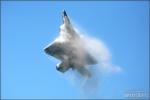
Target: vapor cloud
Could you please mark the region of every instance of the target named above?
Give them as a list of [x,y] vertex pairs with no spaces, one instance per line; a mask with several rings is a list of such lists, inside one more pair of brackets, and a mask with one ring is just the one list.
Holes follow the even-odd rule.
[[[74,28],[81,37],[83,42],[84,48],[86,48],[87,51],[97,59],[98,63],[98,65],[95,65],[98,67],[99,71],[101,71],[103,73],[114,73],[121,72],[122,70],[122,68],[120,66],[112,64],[111,57],[112,59],[111,51],[110,53],[109,49],[103,41],[99,38],[95,38],[92,36],[90,35],[93,33],[89,33],[85,31],[84,30],[83,28],[79,27],[80,26],[76,24],[72,26],[74,26]],[[85,44],[87,45],[84,45]]]
[[[82,45],[92,56],[94,56],[98,62],[98,64],[96,65],[86,66],[88,70],[92,73],[92,77],[89,78],[81,76],[77,71],[74,71],[70,70],[66,75],[66,79],[70,81],[73,86],[79,90],[81,97],[79,98],[87,98],[85,99],[94,98],[99,98],[98,91],[99,91],[101,78],[102,73],[116,73],[122,71],[121,67],[117,66],[113,64],[112,65],[111,58],[112,56],[108,48],[105,44],[101,39],[97,39],[91,36],[89,36],[89,34],[79,27],[77,25],[73,25],[73,27],[77,33],[80,37],[81,38],[80,42],[76,44],[79,48],[79,50]],[[65,27],[61,27],[62,30],[66,30]],[[78,54],[82,55],[80,51]]]
[[[112,56],[108,48],[105,44],[101,39],[97,39],[91,36],[86,32],[82,30],[80,30],[81,28],[76,25],[73,24],[70,28],[70,25],[69,28],[64,25],[66,24],[62,24],[60,28],[60,36],[54,41],[64,42],[68,41],[72,43],[70,44],[76,48],[76,51],[75,51],[79,58],[79,62],[78,60],[79,64],[81,60],[81,63],[83,58],[84,58],[85,54],[83,51],[85,50],[89,52],[98,62],[98,64],[94,65],[85,66],[90,72],[92,75],[92,77],[84,77],[75,70],[71,70],[66,73],[66,79],[70,81],[71,83],[72,84],[80,90],[80,94],[81,93],[83,98],[98,98],[97,92],[99,88],[100,84],[100,78],[102,73],[114,73],[122,71],[121,67],[117,66],[113,64],[112,65],[111,58]],[[80,39],[74,40],[72,38],[69,34],[65,34],[69,32],[72,32],[72,28],[75,30],[75,34],[78,34],[80,37]],[[74,33],[70,33],[73,34],[74,34]]]

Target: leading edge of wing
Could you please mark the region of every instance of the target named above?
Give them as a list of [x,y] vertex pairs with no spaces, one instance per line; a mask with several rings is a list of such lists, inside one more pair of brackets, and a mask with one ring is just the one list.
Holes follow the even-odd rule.
[[54,54],[58,53],[58,54],[63,51],[62,44],[63,43],[55,42],[49,45],[45,48],[44,49],[45,53],[46,53],[53,56]]

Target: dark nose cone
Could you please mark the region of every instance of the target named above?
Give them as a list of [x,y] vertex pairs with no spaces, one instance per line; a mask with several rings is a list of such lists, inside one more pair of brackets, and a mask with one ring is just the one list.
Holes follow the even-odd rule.
[[63,16],[67,16],[67,14],[65,10],[63,12]]

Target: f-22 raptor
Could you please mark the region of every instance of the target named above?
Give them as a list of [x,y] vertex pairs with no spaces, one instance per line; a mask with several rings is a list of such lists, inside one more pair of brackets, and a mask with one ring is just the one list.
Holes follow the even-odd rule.
[[89,77],[91,76],[91,72],[88,70],[86,66],[96,64],[98,63],[96,59],[90,54],[87,49],[83,47],[87,44],[89,43],[83,43],[81,36],[78,33],[71,23],[71,22],[65,10],[62,13],[63,24],[60,27],[60,35],[49,45],[44,48],[45,53],[61,61],[60,63],[56,65],[56,69],[61,72],[63,73],[70,69],[75,70],[77,70],[81,75]]

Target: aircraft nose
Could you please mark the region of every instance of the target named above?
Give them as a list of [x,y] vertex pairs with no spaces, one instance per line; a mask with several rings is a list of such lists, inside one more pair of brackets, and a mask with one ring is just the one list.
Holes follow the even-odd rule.
[[67,16],[67,14],[65,10],[63,12],[63,16]]

